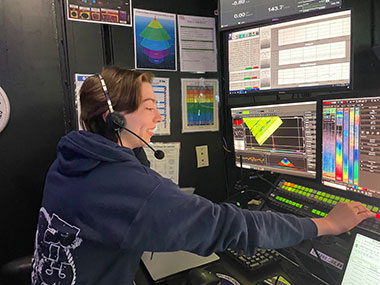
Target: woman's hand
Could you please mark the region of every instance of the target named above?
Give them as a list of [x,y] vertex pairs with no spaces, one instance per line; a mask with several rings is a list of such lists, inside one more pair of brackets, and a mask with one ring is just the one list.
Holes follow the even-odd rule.
[[370,218],[374,218],[376,215],[365,207],[359,202],[339,202],[329,213],[325,218],[312,218],[318,229],[318,236],[325,235],[337,235],[345,232],[351,229],[357,225],[365,219]]

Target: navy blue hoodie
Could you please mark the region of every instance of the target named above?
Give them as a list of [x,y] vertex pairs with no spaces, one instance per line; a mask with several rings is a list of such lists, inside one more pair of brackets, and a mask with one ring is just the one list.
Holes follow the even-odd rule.
[[181,192],[177,185],[140,163],[131,149],[119,146],[115,143],[101,136],[86,131],[75,131],[62,138],[57,147],[57,158],[50,168],[46,179],[42,205],[39,216],[34,255],[32,279],[32,284],[132,284],[142,252],[151,251],[157,252],[183,250],[203,255],[224,250],[228,247],[243,250],[250,254],[257,248],[278,248],[294,245],[305,239],[314,238],[317,234],[317,228],[309,218],[299,218],[289,215],[242,210],[230,204],[216,204],[197,195],[188,195]]

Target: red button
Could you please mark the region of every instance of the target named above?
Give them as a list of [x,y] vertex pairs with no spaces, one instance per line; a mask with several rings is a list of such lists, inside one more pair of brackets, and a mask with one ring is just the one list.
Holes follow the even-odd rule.
[[380,219],[380,214],[376,214],[376,218],[379,219]]

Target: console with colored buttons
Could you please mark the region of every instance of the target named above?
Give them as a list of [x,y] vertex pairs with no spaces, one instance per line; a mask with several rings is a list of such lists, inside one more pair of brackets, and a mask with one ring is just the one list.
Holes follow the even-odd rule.
[[362,228],[380,235],[380,206],[378,200],[367,197],[361,197],[350,199],[333,191],[325,191],[323,187],[310,182],[300,181],[295,182],[292,178],[280,177],[274,190],[269,195],[269,199],[272,206],[278,207],[286,212],[290,212],[299,216],[320,217],[325,217],[332,208],[339,202],[349,202],[360,201],[363,205],[376,214],[376,218],[368,219],[362,222],[358,227]]

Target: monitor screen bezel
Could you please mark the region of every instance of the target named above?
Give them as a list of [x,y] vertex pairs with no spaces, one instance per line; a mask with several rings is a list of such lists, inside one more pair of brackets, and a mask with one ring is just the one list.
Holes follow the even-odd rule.
[[319,101],[315,98],[305,98],[297,101],[293,100],[272,101],[270,102],[251,104],[242,104],[238,106],[229,106],[229,115],[231,119],[231,135],[232,139],[233,151],[234,159],[233,157],[234,166],[237,167],[238,163],[236,159],[236,152],[233,133],[233,126],[232,109],[244,108],[255,107],[260,107],[264,108],[270,106],[296,104],[315,103],[316,119],[316,155],[315,174],[311,176],[304,174],[308,172],[297,172],[289,173],[288,171],[284,171],[279,168],[277,169],[268,169],[248,168],[244,167],[241,169],[260,171],[264,171],[271,172],[284,175],[288,175],[297,177],[301,177],[305,179],[310,179],[315,181],[320,180],[320,173],[321,165],[319,157],[320,137],[318,134],[320,132],[319,127],[320,116],[319,113]]
[[[350,92],[353,90],[354,76],[354,48],[353,41],[354,43],[353,31],[354,17],[352,9],[348,8],[349,9],[335,9],[326,13],[320,13],[308,16],[288,18],[282,21],[278,21],[274,23],[268,23],[251,25],[241,28],[232,30],[225,33],[223,38],[225,54],[224,59],[226,63],[224,67],[225,73],[225,84],[226,96],[233,98],[237,98],[261,95],[259,96],[268,95],[300,94],[309,94],[313,92],[318,93],[328,92],[331,93],[337,93]],[[351,24],[350,31],[351,29],[350,54],[350,80],[349,84],[344,86],[336,85],[313,85],[301,87],[282,88],[263,90],[249,91],[242,94],[230,94],[229,85],[230,81],[229,64],[229,39],[228,35],[231,33],[240,32],[249,29],[261,28],[266,26],[300,20],[310,18],[316,16],[321,16],[345,11],[350,11],[351,19]]]
[[336,11],[344,10],[344,0],[341,0],[341,2],[340,7],[333,7],[327,8],[320,10],[315,10],[307,12],[302,13],[292,14],[286,16],[271,18],[239,24],[231,25],[232,26],[221,27],[222,15],[220,0],[218,2],[217,15],[218,13],[218,31],[223,32],[242,28],[249,27],[253,25],[262,25],[266,23],[271,24],[279,22],[285,21],[288,19],[293,19],[306,17],[319,15]]
[[328,181],[323,178],[323,107],[325,101],[331,101],[352,100],[363,99],[380,98],[380,92],[377,90],[367,90],[365,96],[360,96],[360,94],[356,92],[349,94],[339,94],[331,96],[331,95],[327,96],[323,96],[319,98],[318,102],[320,106],[320,119],[317,124],[320,124],[320,131],[319,135],[320,139],[320,158],[316,158],[320,160],[320,166],[318,170],[320,178],[320,184],[326,187],[333,189],[342,193],[346,193],[346,196],[351,196],[358,200],[363,199],[360,197],[365,197],[372,200],[376,201],[376,203],[380,203],[380,197],[369,196],[358,192],[347,190],[343,190],[338,187],[335,187],[332,185],[325,184],[324,181],[329,182],[333,184],[337,182],[333,181]]

